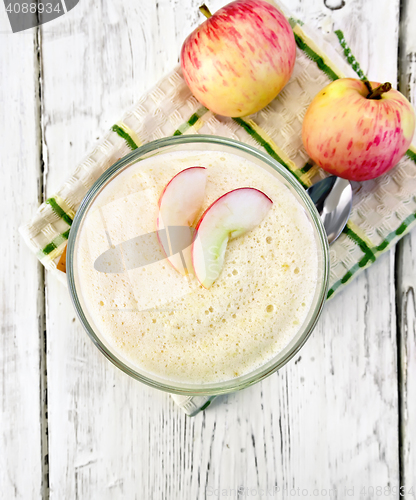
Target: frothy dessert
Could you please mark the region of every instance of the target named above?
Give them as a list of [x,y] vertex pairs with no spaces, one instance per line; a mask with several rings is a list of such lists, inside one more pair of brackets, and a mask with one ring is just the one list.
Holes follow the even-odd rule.
[[[230,153],[189,151],[167,153],[148,158],[129,167],[110,182],[97,197],[87,213],[78,235],[75,257],[75,269],[84,309],[95,327],[118,354],[150,377],[155,375],[168,381],[200,384],[226,381],[250,372],[267,362],[286,346],[300,329],[311,307],[317,284],[318,268],[318,252],[313,229],[302,206],[285,185],[273,174],[248,160]],[[183,276],[166,259],[157,237],[156,226],[159,199],[170,180],[180,172],[194,166],[206,167],[206,188],[200,215],[216,200],[230,191],[243,187],[255,188],[265,194],[273,203],[260,223],[250,231],[228,242],[221,273],[207,290],[192,274]],[[99,258],[110,249],[130,242],[137,246],[137,251],[144,255],[140,265],[131,265],[127,262],[116,272],[105,272],[94,267]]]

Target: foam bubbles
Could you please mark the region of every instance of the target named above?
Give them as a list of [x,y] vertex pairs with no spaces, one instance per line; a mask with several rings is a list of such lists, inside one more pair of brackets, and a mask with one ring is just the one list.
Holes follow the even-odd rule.
[[[98,196],[80,233],[76,262],[79,270],[79,279],[86,308],[105,339],[121,354],[141,370],[170,380],[200,383],[227,380],[249,372],[267,361],[287,345],[300,328],[310,308],[317,280],[317,251],[312,229],[302,208],[287,188],[273,176],[248,161],[225,152],[170,153],[147,159],[127,169]],[[229,242],[221,275],[209,290],[204,289],[192,275],[185,279],[165,260],[123,274],[107,274],[96,271],[93,266],[94,260],[109,247],[107,235],[117,244],[138,235],[154,231],[158,198],[166,184],[179,171],[194,165],[206,166],[208,173],[206,197],[201,213],[220,196],[237,187],[254,187],[263,191],[274,201],[273,207],[260,225],[248,234]]]

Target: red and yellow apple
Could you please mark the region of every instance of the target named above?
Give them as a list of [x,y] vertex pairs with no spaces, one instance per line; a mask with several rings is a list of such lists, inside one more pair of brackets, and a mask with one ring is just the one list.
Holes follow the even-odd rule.
[[303,143],[310,157],[327,172],[349,180],[360,181],[376,178],[394,167],[407,150],[412,140],[415,128],[415,113],[408,100],[388,83],[381,85],[375,82],[366,82],[350,78],[335,80],[319,92],[312,101],[304,117],[302,132]]
[[[294,36],[290,24],[278,9],[264,0],[237,0],[220,9],[189,35],[182,46],[181,55],[181,66],[185,80],[194,95],[205,107],[220,115],[236,117],[248,115],[260,110],[276,97],[289,80],[295,63],[296,47]],[[204,13],[209,16],[209,11],[204,7]]]

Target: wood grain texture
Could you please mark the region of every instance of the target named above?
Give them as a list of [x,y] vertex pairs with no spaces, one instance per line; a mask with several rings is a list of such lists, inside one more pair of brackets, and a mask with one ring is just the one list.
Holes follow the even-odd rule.
[[[400,371],[400,415],[402,483],[407,491],[411,488],[416,491],[416,382],[416,299],[415,295],[416,275],[416,236],[414,232],[405,237],[397,246],[397,301],[398,311]],[[402,3],[400,34],[400,74],[399,83],[400,89],[412,103],[415,107],[416,101],[416,35],[411,20],[416,18],[416,6],[414,2],[406,1]]]
[[[186,418],[168,396],[133,381],[106,361],[93,345],[76,320],[66,289],[52,278],[47,276],[47,338],[50,498],[93,499],[143,498],[192,499],[215,495],[216,490],[228,492],[229,498],[238,491],[273,489],[276,498],[293,498],[292,489],[307,490],[309,497],[324,496],[323,490],[338,490],[334,498],[345,498],[345,487],[354,488],[355,498],[370,498],[369,494],[358,495],[362,488],[399,485],[397,361],[394,273],[394,254],[384,256],[329,304],[314,334],[297,357],[277,373],[256,386],[217,400],[211,408],[193,419]],[[104,3],[83,0],[70,14],[42,27],[43,113],[44,158],[47,171],[46,193],[51,194],[95,142],[145,90],[149,88],[177,62],[182,40],[201,21],[196,0],[177,1]],[[305,2],[298,0],[286,4],[302,19],[313,26],[328,26],[330,14],[346,37],[363,68],[374,79],[397,81],[397,60],[399,0],[351,0],[338,10],[327,9],[320,0]],[[213,11],[227,2],[217,0],[209,5]]]
[[[185,419],[167,395],[152,390],[128,378],[103,358],[75,319],[67,290],[48,276],[47,285],[48,376],[49,386],[50,498],[69,498],[151,498],[151,492],[159,490],[168,484],[169,467],[177,467],[169,446],[174,442],[176,457],[180,456],[180,443],[169,435],[178,418]],[[43,27],[43,55],[45,100],[43,117],[48,175],[46,189],[50,195],[103,133],[148,89],[154,85],[177,61],[180,45],[190,26],[195,26],[198,18],[196,5],[187,4],[188,9],[180,9],[167,2],[129,2],[117,5],[105,4],[101,6],[91,1],[81,3],[71,13],[53,24]],[[159,432],[162,424],[166,432]]]
[[2,114],[0,125],[0,154],[1,176],[0,189],[1,233],[0,298],[1,332],[0,365],[0,497],[7,499],[42,499],[41,400],[41,340],[43,333],[43,272],[40,265],[23,243],[17,229],[38,206],[41,186],[38,132],[39,117],[37,96],[38,88],[37,54],[35,32],[12,34],[4,9],[0,7],[0,41],[1,59],[0,82],[0,107]]

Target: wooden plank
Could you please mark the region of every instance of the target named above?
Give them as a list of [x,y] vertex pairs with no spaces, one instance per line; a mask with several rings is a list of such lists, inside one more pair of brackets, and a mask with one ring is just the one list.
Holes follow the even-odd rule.
[[40,265],[23,242],[17,230],[20,225],[26,222],[39,203],[40,171],[40,146],[38,140],[39,117],[37,97],[38,91],[38,74],[35,30],[30,30],[17,34],[12,34],[5,10],[0,7],[1,59],[0,82],[0,107],[3,117],[0,124],[1,145],[0,150],[1,177],[0,188],[0,209],[2,216],[0,224],[1,244],[0,280],[1,286],[0,300],[1,322],[0,373],[0,489],[2,499],[42,499],[41,402],[45,400],[41,393],[40,370],[42,363],[42,348],[44,299],[43,272]]
[[[47,281],[47,305],[50,475],[51,498],[190,498],[203,498],[223,490],[232,495],[232,490],[281,488],[277,498],[293,498],[290,490],[297,487],[310,493],[337,488],[341,499],[345,488],[355,488],[356,498],[361,488],[399,484],[394,271],[394,257],[387,254],[328,306],[322,320],[300,355],[280,371],[257,386],[218,400],[208,411],[188,420],[166,395],[141,385],[121,373],[102,357],[76,322],[67,291],[50,276]],[[102,135],[139,96],[176,63],[182,41],[201,18],[196,15],[198,1],[149,3],[130,0],[118,5],[82,2],[69,14],[42,29],[45,101],[43,118],[48,172],[47,190],[50,195],[93,144],[94,139]],[[362,2],[357,0],[332,13],[364,67],[375,78],[396,78],[398,0]],[[323,10],[321,0],[306,3],[299,0],[290,5],[304,21],[318,26],[329,10]],[[383,24],[374,23],[374,11],[383,12]],[[224,1],[209,4],[214,12]]]
[[[416,483],[415,479],[416,463],[416,402],[414,396],[416,392],[416,316],[415,295],[416,273],[416,235],[414,231],[400,242],[397,249],[397,296],[399,335],[398,337],[399,347],[400,389],[401,390],[400,411],[400,426],[401,482],[406,493],[412,488],[416,495]],[[402,3],[401,16],[401,28],[399,89],[408,97],[412,104],[416,105],[416,35],[411,27],[416,21],[416,10],[414,2],[406,1]]]
[[[169,461],[171,439],[166,433],[177,425],[177,417],[184,423],[184,417],[167,395],[150,389],[128,378],[104,359],[89,339],[77,321],[66,289],[52,277],[47,278],[47,301],[50,479],[50,499],[75,498],[133,498],[140,492],[140,498],[151,498],[151,491],[162,488],[165,480],[163,476],[156,477],[149,464],[160,460]],[[79,3],[72,12],[57,21],[43,26],[44,111],[47,180],[46,189],[50,195],[93,145],[145,91],[154,85],[177,61],[181,41],[189,29],[198,19],[197,2],[188,2],[183,7],[169,2],[132,2],[101,5],[88,1]],[[159,425],[165,425],[165,435],[160,435]],[[175,437],[174,446],[180,445]]]
[[[396,336],[394,290],[394,254],[384,256],[329,304],[311,343],[305,347],[301,360],[288,378],[298,381],[302,377],[302,393],[296,393],[292,387],[291,406],[296,402],[296,411],[290,429],[300,429],[295,435],[298,445],[293,446],[297,453],[292,470],[297,470],[297,484],[308,484],[307,489],[336,488],[340,498],[346,498],[345,488],[357,498],[372,498],[368,488],[399,484],[396,347]],[[396,82],[399,2],[385,2],[380,3],[354,1],[350,2],[327,2],[327,5],[344,5],[341,9],[320,9],[320,2],[296,2],[299,17],[309,23],[327,29],[332,26],[342,29],[346,39],[365,73],[375,80]]]

